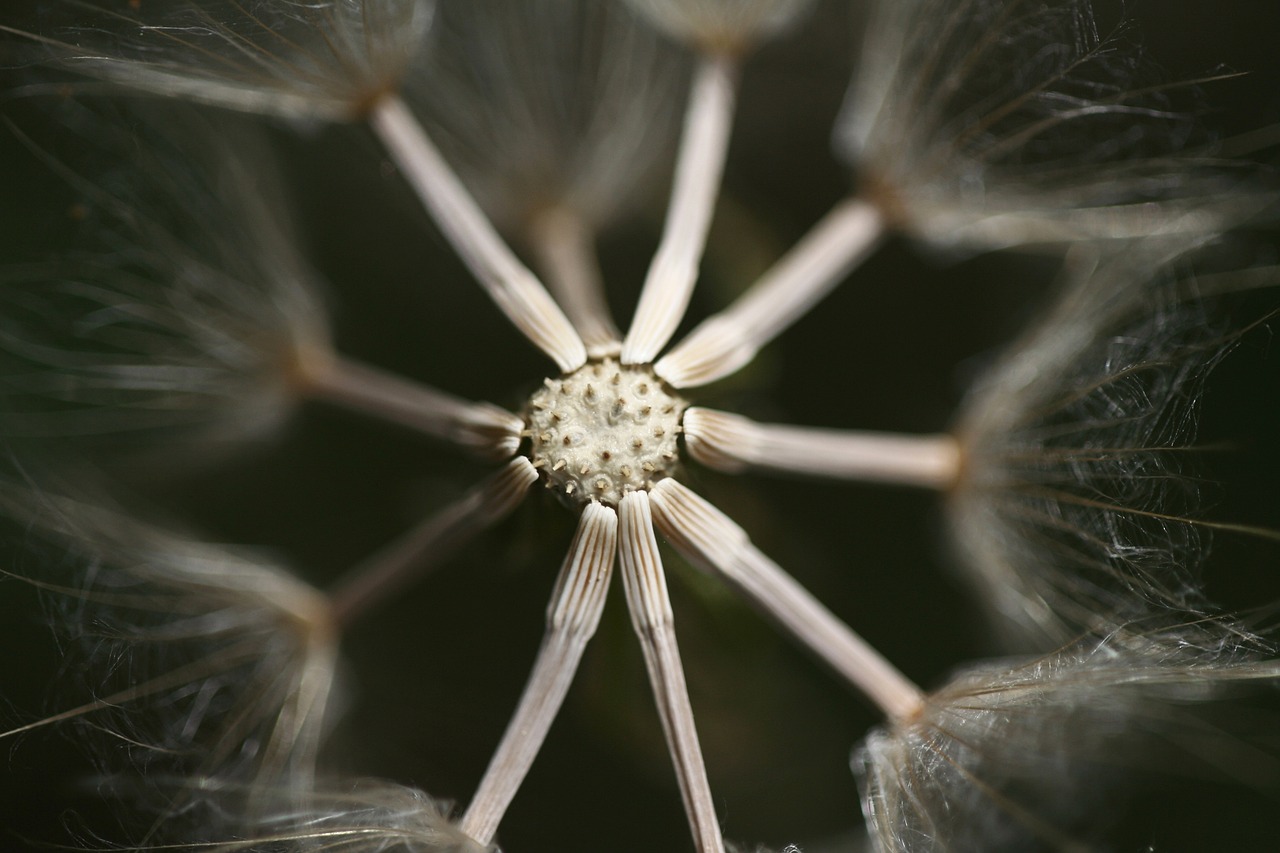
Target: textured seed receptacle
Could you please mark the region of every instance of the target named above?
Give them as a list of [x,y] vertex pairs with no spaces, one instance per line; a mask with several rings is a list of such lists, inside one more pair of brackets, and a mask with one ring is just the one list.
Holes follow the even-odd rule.
[[626,366],[609,359],[588,364],[561,379],[549,379],[530,398],[528,420],[531,437],[531,459],[543,474],[548,486],[575,502],[585,503],[594,500],[615,506],[627,492],[646,489],[674,472],[677,461],[677,438],[680,418],[687,403],[667,390],[648,365]]

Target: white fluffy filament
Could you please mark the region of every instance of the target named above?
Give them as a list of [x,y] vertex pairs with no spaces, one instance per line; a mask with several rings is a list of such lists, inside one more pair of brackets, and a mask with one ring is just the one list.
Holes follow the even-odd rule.
[[691,562],[726,580],[862,692],[892,720],[909,719],[919,712],[924,700],[920,689],[751,543],[745,531],[709,503],[673,479],[665,479],[650,492],[656,520],[665,537]]
[[518,416],[492,404],[467,401],[435,388],[342,356],[327,354],[301,360],[299,374],[303,392],[309,397],[373,416],[457,444],[485,457],[504,460],[517,451],[524,423]]
[[944,490],[954,483],[960,470],[960,453],[955,438],[945,434],[919,435],[825,429],[758,423],[745,417],[695,406],[687,410],[682,421],[687,450],[695,459],[718,470],[735,473],[751,468],[849,480],[879,482]]
[[562,371],[569,372],[581,366],[587,358],[582,340],[536,276],[517,258],[499,235],[401,99],[388,96],[378,102],[369,117],[370,124],[443,233],[482,286],[511,322],[534,344],[555,361]]
[[721,181],[735,107],[738,65],[727,56],[709,56],[702,58],[692,84],[671,197],[661,241],[647,275],[637,308],[621,352],[623,364],[650,363],[667,343],[683,317],[695,282]]
[[766,345],[819,302],[877,247],[884,232],[883,217],[873,204],[858,198],[850,198],[835,206],[817,225],[729,308],[707,319],[655,365],[655,372],[676,388],[694,387],[715,381],[741,369]]
[[594,246],[594,233],[582,216],[567,207],[557,207],[541,212],[529,226],[529,242],[536,253],[540,270],[553,294],[582,338],[590,357],[595,358],[618,355],[621,345],[621,337],[609,311]]
[[563,702],[590,637],[595,633],[603,608],[617,550],[617,512],[593,501],[584,510],[574,540],[563,564],[548,610],[546,631],[525,690],[472,801],[460,823],[461,831],[483,844],[490,844],[501,820],[527,774]]
[[344,627],[360,617],[371,607],[399,591],[430,569],[448,559],[454,551],[476,535],[504,518],[519,505],[539,475],[527,458],[520,456],[511,460],[503,469],[433,516],[354,568],[334,586],[330,593],[334,622]]
[[723,853],[724,845],[716,815],[699,743],[674,630],[674,622],[651,516],[648,493],[632,491],[619,503],[620,525],[619,547],[621,572],[633,626],[640,640],[657,706],[672,757],[691,830],[699,853]]

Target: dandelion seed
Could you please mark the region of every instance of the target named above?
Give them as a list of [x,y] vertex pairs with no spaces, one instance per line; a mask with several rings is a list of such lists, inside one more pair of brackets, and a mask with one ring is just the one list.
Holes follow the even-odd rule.
[[609,224],[636,201],[637,194],[668,149],[687,58],[642,23],[621,4],[570,2],[495,3],[479,2],[440,7],[427,60],[407,88],[407,100],[487,214],[507,232],[535,244],[539,229],[555,228],[542,217],[567,216],[591,233]]
[[[300,804],[295,791],[287,788],[253,791],[260,802],[251,814],[219,809],[211,821],[200,829],[198,840],[186,844],[142,846],[140,850],[198,849],[223,853],[268,849],[305,853],[338,850],[354,853],[376,853],[393,849],[423,853],[482,853],[496,848],[475,843],[448,821],[447,804],[439,803],[419,790],[376,780],[361,780],[340,785],[329,782],[310,792]],[[211,779],[206,786],[212,789],[218,784]],[[216,792],[223,797],[228,793],[222,788]],[[243,790],[231,792],[242,795],[251,793]]]
[[[330,334],[323,300],[313,275],[298,256],[276,189],[249,164],[264,166],[271,161],[261,140],[246,131],[218,134],[197,118],[181,129],[171,123],[162,133],[152,124],[149,144],[123,133],[114,116],[77,115],[76,120],[92,130],[107,154],[137,158],[141,179],[126,187],[103,186],[78,175],[67,176],[91,201],[102,223],[99,252],[85,259],[10,271],[0,294],[7,308],[0,334],[7,361],[6,435],[66,435],[156,430],[175,427],[222,438],[262,435],[279,424],[297,400],[290,374],[314,352],[327,352]],[[135,133],[148,130],[135,121]]]
[[232,109],[299,119],[348,120],[362,115],[374,101],[395,89],[424,43],[434,5],[428,0],[321,0],[317,2],[245,2],[241,0],[208,0],[139,4],[129,11],[98,7],[76,0],[58,0],[47,8],[44,33],[25,33],[0,25],[0,30],[32,39],[48,48],[53,62],[84,75],[163,96],[183,98]]
[[884,0],[873,5],[856,76],[836,131],[837,147],[857,171],[864,192],[897,227],[947,249],[989,248],[1161,235],[1209,235],[1243,221],[1270,203],[1267,193],[1206,153],[1179,151],[1173,140],[1185,137],[1186,115],[1171,105],[1167,95],[1178,87],[1144,80],[1133,51],[1123,49],[1116,35],[1100,37],[1088,2],[1062,0],[1033,6],[1018,0]]
[[1205,623],[1149,632],[1122,629],[1110,635],[1083,639],[1047,656],[1022,663],[989,663],[961,673],[928,699],[918,717],[873,733],[853,759],[863,791],[865,812],[877,851],[1096,849],[1106,813],[1115,808],[1114,791],[1123,775],[1142,763],[1142,747],[1166,750],[1184,738],[1188,765],[1195,766],[1192,754],[1203,746],[1204,729],[1195,727],[1186,706],[1210,701],[1237,685],[1275,681],[1277,666],[1264,649],[1239,640],[1231,627]]
[[[117,191],[68,172],[67,179],[93,199],[103,218],[97,254],[64,264],[32,266],[11,271],[0,298],[9,309],[0,327],[7,397],[2,430],[9,437],[145,434],[151,440],[164,431],[194,440],[238,441],[270,434],[305,400],[318,400],[370,414],[490,456],[509,457],[517,445],[521,419],[490,404],[473,403],[346,358],[333,349],[322,284],[296,251],[284,199],[270,179],[272,159],[264,141],[246,128],[215,128],[188,113],[178,122],[144,111],[140,125],[135,113],[77,116],[111,154],[136,158],[142,178]],[[132,120],[133,136],[122,133],[124,120]]]
[[965,472],[949,502],[952,532],[965,565],[983,589],[982,598],[1024,637],[1057,644],[1084,630],[1143,617],[1149,608],[1204,612],[1208,606],[1196,580],[1203,530],[1213,526],[1199,520],[1196,483],[1188,476],[1185,456],[1193,441],[1200,387],[1229,341],[1207,321],[1204,302],[1195,298],[1189,259],[1166,248],[1149,253],[1133,250],[1126,257],[1080,270],[1057,304],[978,385],[957,428]]
[[65,719],[111,719],[105,730],[138,747],[138,764],[156,769],[171,761],[171,772],[218,773],[224,780],[268,784],[294,780],[303,785],[312,776],[336,664],[336,637],[325,597],[283,569],[265,561],[146,526],[122,512],[9,484],[0,489],[5,516],[28,526],[28,535],[57,554],[42,571],[16,575],[41,589],[67,614],[66,621],[88,653],[84,671],[95,699],[5,734],[10,735]]

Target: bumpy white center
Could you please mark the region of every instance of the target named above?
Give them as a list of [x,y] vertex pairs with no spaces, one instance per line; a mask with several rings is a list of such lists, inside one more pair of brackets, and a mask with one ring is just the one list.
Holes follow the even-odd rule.
[[595,500],[615,506],[627,492],[649,489],[656,482],[672,474],[677,461],[677,438],[680,418],[687,403],[667,391],[648,366],[625,366],[608,359],[588,364],[562,379],[547,379],[530,400],[528,419],[531,436],[531,460],[543,473],[548,487],[559,491],[572,500],[583,503]]

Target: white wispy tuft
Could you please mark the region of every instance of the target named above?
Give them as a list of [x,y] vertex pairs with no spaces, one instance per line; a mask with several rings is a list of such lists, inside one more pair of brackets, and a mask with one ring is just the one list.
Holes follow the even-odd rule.
[[873,4],[855,77],[835,133],[837,151],[856,169],[865,194],[877,201],[899,228],[945,248],[992,248],[1169,234],[1209,234],[1237,223],[1275,201],[1245,164],[1222,163],[1187,143],[1194,135],[1188,114],[1171,106],[1171,94],[1193,88],[1156,82],[1135,49],[1115,35],[1100,36],[1087,0],[877,0]]
[[1190,259],[1175,252],[1131,249],[1122,257],[1078,268],[1059,302],[1014,345],[973,391],[955,428],[962,456],[961,477],[949,498],[950,530],[962,565],[979,586],[979,597],[1022,640],[1031,639],[1034,647],[1060,643],[1082,631],[1139,618],[1155,610],[1203,611],[1208,607],[1198,580],[1205,530],[1217,526],[1200,519],[1200,492],[1189,470],[1204,378],[1231,345],[1210,320],[1206,301],[1197,297]]
[[[1195,708],[1249,682],[1274,684],[1280,667],[1264,647],[1246,641],[1229,625],[1208,621],[1152,632],[1124,629],[1105,636],[1087,637],[1042,658],[1023,662],[991,662],[965,670],[929,698],[917,718],[873,732],[855,755],[854,765],[864,796],[864,809],[875,848],[883,853],[925,853],[932,851],[1096,850],[1108,822],[1122,810],[1121,784],[1141,769],[1153,747],[1166,765],[1182,745],[1178,763],[1186,773],[1209,770],[1191,756],[1199,752],[1210,755],[1231,742],[1233,733],[1204,725]],[[1247,767],[1232,770],[1247,776]]]
[[375,779],[328,781],[302,793],[291,787],[230,790],[220,779],[182,781],[183,788],[206,788],[219,799],[237,800],[248,795],[254,799],[249,811],[219,809],[183,842],[143,844],[136,850],[200,851],[204,853],[241,853],[245,851],[270,851],[274,853],[458,853],[484,853],[497,849],[471,839],[449,820],[448,804],[436,801],[420,790]]
[[794,23],[811,4],[813,0],[625,0],[650,19],[655,25],[675,38],[692,43],[706,52],[736,54],[750,48],[757,42],[778,34]]
[[43,10],[40,32],[24,32],[0,25],[0,29],[27,37],[47,47],[49,61],[78,74],[162,96],[182,98],[237,110],[306,119],[346,120],[361,116],[380,96],[394,91],[422,45],[431,22],[433,3],[428,0],[186,0],[176,2],[109,4],[71,0],[56,0]]
[[85,200],[86,248],[56,261],[5,270],[0,291],[0,352],[5,410],[0,426],[7,436],[65,436],[176,430],[191,438],[228,440],[262,436],[279,425],[299,398],[299,370],[309,356],[330,350],[328,320],[316,276],[300,258],[282,201],[271,177],[272,161],[263,141],[241,126],[233,130],[186,116],[174,121],[173,112],[153,125],[130,116],[76,115],[72,125],[93,137],[105,154],[125,157],[136,169],[87,179],[45,157]]
[[441,5],[432,34],[432,47],[405,86],[404,95],[476,199],[497,224],[523,240],[547,211],[566,211],[594,229],[607,224],[637,198],[638,190],[673,146],[682,86],[688,72],[688,60],[620,4],[575,0],[543,0],[515,5],[497,0]]
[[257,784],[300,783],[312,776],[335,676],[337,635],[332,626],[325,597],[285,569],[257,555],[201,541],[147,524],[121,508],[43,492],[9,481],[0,484],[0,512],[21,528],[29,557],[5,574],[33,584],[47,596],[69,648],[68,671],[89,695],[60,697],[57,712],[4,733],[6,737],[50,724],[76,720],[98,735],[86,739],[109,773],[119,774],[121,749],[144,779],[153,773],[217,773],[225,781]]

